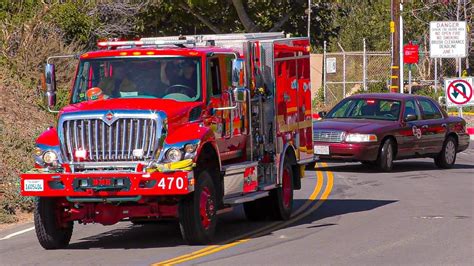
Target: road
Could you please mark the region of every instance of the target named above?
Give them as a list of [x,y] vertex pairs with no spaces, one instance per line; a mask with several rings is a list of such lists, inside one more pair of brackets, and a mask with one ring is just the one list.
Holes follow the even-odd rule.
[[357,163],[318,163],[316,167],[307,169],[302,190],[296,192],[293,218],[288,222],[246,222],[242,209],[237,208],[220,216],[216,244],[207,246],[188,246],[180,239],[178,224],[171,222],[162,224],[134,225],[128,222],[122,222],[113,226],[91,225],[76,225],[69,249],[50,251],[45,251],[38,244],[31,224],[26,224],[0,232],[0,265],[47,265],[60,263],[66,265],[109,265],[113,264],[144,265],[163,263],[174,264],[233,265],[258,265],[262,264],[283,265],[303,264],[307,265],[326,264],[346,265],[417,264],[474,264],[474,148],[473,147],[458,155],[456,168],[448,170],[438,170],[430,159],[419,159],[396,162],[392,173],[381,173]]

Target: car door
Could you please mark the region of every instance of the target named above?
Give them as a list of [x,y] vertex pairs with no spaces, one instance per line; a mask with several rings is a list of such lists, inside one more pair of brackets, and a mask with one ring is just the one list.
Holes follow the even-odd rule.
[[[423,146],[422,142],[424,141],[422,128],[421,114],[415,99],[410,99],[405,101],[403,109],[403,113],[401,115],[401,120],[399,132],[398,147],[398,157],[411,157],[415,155],[423,152]],[[407,121],[407,115],[415,115],[416,120]]]
[[444,140],[447,130],[447,126],[445,123],[443,115],[434,101],[428,98],[421,97],[417,99],[419,107],[421,112],[422,118],[422,128],[425,132],[424,133],[426,136],[424,147],[424,154],[433,154],[438,153],[441,151]]

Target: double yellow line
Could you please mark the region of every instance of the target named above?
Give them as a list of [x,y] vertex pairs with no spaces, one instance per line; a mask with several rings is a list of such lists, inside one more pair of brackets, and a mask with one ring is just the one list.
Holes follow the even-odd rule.
[[[153,266],[164,265],[171,265],[178,264],[216,253],[223,250],[242,244],[251,240],[251,239],[285,227],[309,215],[322,205],[329,195],[333,188],[334,176],[332,172],[328,171],[323,172],[318,170],[316,170],[317,178],[315,187],[312,193],[303,205],[295,211],[290,219],[284,222],[274,222],[266,226],[225,241],[228,244],[212,245],[194,252],[170,259],[152,264]],[[325,172],[327,179],[326,186],[320,198],[314,203],[317,197],[320,193],[322,189],[324,178],[323,178]],[[321,163],[322,166],[326,167],[327,163]],[[321,166],[317,163],[316,163],[315,167]]]

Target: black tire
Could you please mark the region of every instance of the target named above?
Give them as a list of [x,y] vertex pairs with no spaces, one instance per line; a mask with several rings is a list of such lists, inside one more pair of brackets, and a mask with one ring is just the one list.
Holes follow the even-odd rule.
[[448,136],[445,140],[441,151],[436,157],[435,155],[434,161],[436,166],[443,169],[449,169],[453,167],[455,163],[456,159],[457,143],[454,137],[450,136]]
[[[181,233],[184,240],[189,244],[194,245],[205,244],[212,241],[215,233],[215,229],[217,221],[217,214],[216,216],[217,206],[216,192],[211,175],[206,171],[202,171],[197,178],[194,192],[182,198],[179,204],[179,221]],[[201,197],[207,198],[205,206],[203,205],[206,215],[205,217],[201,217]]]
[[392,139],[386,139],[380,148],[377,160],[377,167],[381,170],[385,172],[389,172],[392,170],[393,166],[393,161],[395,152],[394,151],[394,145]]
[[[269,210],[271,210],[271,218],[278,220],[288,220],[291,215],[293,203],[293,173],[292,168],[287,159],[285,158],[283,169],[282,178],[282,185],[276,189],[271,191],[268,200],[271,207]],[[286,195],[288,196],[287,204],[285,204],[285,193],[290,193]]]
[[61,210],[57,209],[61,207],[57,203],[58,199],[56,198],[40,197],[36,199],[34,214],[34,221],[36,234],[40,244],[43,248],[48,250],[53,249],[59,249],[67,247],[71,238],[73,230],[73,222],[67,222],[63,224],[59,224],[59,220],[57,216]]

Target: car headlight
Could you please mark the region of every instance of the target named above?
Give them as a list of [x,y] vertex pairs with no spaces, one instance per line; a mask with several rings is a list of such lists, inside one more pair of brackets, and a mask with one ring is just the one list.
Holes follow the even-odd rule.
[[346,135],[345,141],[348,142],[376,142],[377,140],[377,136],[374,134],[364,134],[354,133],[350,133]]
[[58,156],[57,156],[56,152],[49,150],[44,153],[42,157],[43,161],[48,164],[52,164],[56,162],[58,160]]
[[183,155],[182,151],[176,148],[170,148],[166,153],[166,159],[171,162],[176,162],[182,160],[182,155]]
[[186,153],[190,154],[195,152],[197,148],[198,145],[196,144],[187,144],[184,147],[185,154]]

